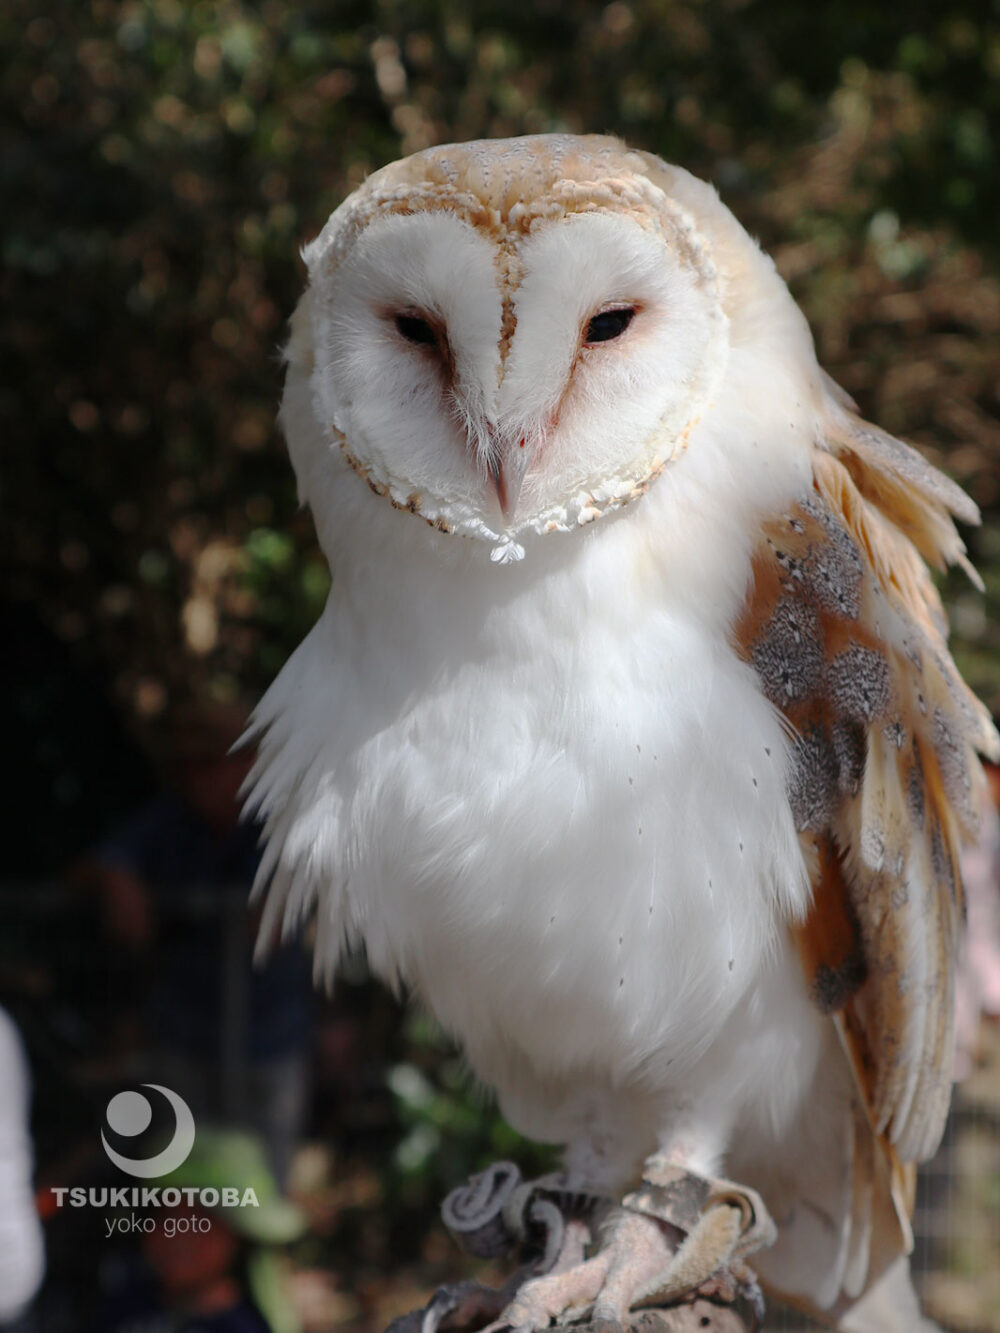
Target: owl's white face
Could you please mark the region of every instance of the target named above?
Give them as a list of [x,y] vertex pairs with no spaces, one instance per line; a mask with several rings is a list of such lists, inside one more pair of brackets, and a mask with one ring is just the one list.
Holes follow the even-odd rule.
[[[408,190],[395,183],[378,187],[381,172],[340,209],[306,253],[312,281],[312,411],[356,472],[380,495],[442,529],[478,536],[494,544],[494,559],[519,557],[518,533],[569,530],[641,495],[666,462],[682,452],[724,372],[729,336],[712,260],[686,213],[648,181],[624,194],[619,180],[591,179],[577,163],[577,180],[560,179],[567,162],[558,159],[548,182],[519,182],[516,164],[507,163],[506,204],[496,207],[496,161],[476,164],[486,185],[424,176]],[[502,143],[431,152],[458,152],[502,155]]]

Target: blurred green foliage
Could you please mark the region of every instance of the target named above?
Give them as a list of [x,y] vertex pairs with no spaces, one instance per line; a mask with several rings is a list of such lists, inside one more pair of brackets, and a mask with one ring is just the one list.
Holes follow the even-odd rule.
[[492,1108],[492,1099],[485,1089],[470,1087],[470,1073],[450,1040],[431,1017],[418,1010],[407,1014],[401,1034],[408,1057],[391,1066],[387,1079],[401,1133],[392,1155],[389,1194],[394,1200],[419,1208],[433,1207],[446,1192],[489,1163],[501,1159],[515,1159],[527,1179],[556,1166],[555,1151],[521,1138]]

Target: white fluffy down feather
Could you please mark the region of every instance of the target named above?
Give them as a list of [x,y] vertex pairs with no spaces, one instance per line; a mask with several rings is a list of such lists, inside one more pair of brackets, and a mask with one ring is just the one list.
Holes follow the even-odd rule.
[[[800,944],[815,913],[818,831],[792,800],[801,725],[768,688],[762,657],[739,640],[768,526],[818,490],[816,456],[855,458],[832,440],[852,416],[818,369],[806,324],[771,265],[706,184],[613,140],[548,137],[434,148],[376,174],[341,206],[306,252],[310,286],[293,320],[282,421],[303,499],[311,508],[334,579],[325,612],[259,705],[253,726],[261,744],[249,802],[266,817],[267,929],[318,914],[317,969],[329,976],[346,941],[363,942],[374,970],[425,1003],[456,1038],[514,1126],[534,1138],[566,1144],[569,1174],[592,1189],[624,1189],[655,1150],[699,1173],[725,1173],[760,1189],[779,1227],[778,1245],[754,1260],[762,1277],[846,1329],[914,1328],[897,1175],[904,1167],[851,1055],[849,1015],[880,1033],[870,982],[824,1004]],[[865,950],[873,953],[863,914],[850,909]],[[941,478],[940,522],[957,504]]]

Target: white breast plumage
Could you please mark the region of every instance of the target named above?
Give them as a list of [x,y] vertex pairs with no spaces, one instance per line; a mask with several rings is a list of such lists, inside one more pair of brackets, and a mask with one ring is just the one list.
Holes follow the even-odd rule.
[[[279,869],[267,911],[304,908],[322,884],[320,957],[332,968],[343,936],[360,935],[378,972],[407,982],[460,1040],[478,1074],[501,1090],[523,1059],[552,1077],[600,1074],[610,1082],[676,1083],[710,1045],[776,950],[781,925],[806,908],[805,873],[786,795],[786,737],[775,713],[725,635],[743,593],[750,557],[744,535],[698,507],[714,448],[738,457],[723,434],[704,440],[683,477],[667,477],[628,518],[611,519],[573,540],[539,538],[523,564],[499,572],[477,547],[439,535],[440,549],[428,553],[420,529],[373,502],[364,522],[401,524],[412,541],[404,557],[375,538],[365,561],[345,568],[324,617],[263,702],[262,800],[271,812],[269,858]],[[336,513],[339,543],[359,537],[353,506]],[[754,485],[731,476],[735,504],[753,505]],[[687,530],[664,534],[679,506],[690,514]],[[707,556],[691,566],[682,548],[696,538]]]

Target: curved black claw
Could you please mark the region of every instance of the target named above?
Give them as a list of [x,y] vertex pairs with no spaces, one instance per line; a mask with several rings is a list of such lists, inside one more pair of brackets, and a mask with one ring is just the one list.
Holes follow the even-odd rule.
[[480,1328],[496,1320],[513,1297],[525,1274],[520,1274],[500,1288],[495,1289],[471,1280],[448,1284],[439,1288],[423,1312],[416,1312],[421,1316],[418,1329],[408,1329],[405,1333],[439,1333]]
[[756,1333],[762,1328],[765,1314],[765,1299],[759,1282],[756,1275],[752,1270],[746,1269],[739,1279],[739,1293],[749,1306],[753,1318],[751,1326],[751,1333]]
[[495,1321],[513,1298],[521,1284],[531,1275],[527,1268],[522,1267],[500,1288],[492,1288],[473,1280],[464,1280],[439,1287],[426,1307],[400,1316],[388,1325],[384,1333],[465,1333],[469,1330],[477,1329]]
[[762,1327],[766,1309],[764,1296],[758,1279],[754,1271],[744,1263],[738,1262],[719,1271],[696,1291],[695,1296],[731,1307],[740,1299],[748,1307],[752,1320],[749,1333],[757,1333]]

